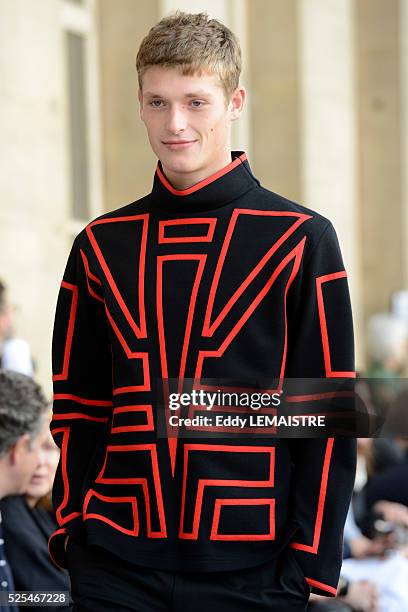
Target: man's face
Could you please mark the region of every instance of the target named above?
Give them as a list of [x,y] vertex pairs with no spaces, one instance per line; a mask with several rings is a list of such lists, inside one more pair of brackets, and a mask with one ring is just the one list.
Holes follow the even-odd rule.
[[193,174],[204,170],[204,177],[206,168],[211,173],[226,164],[225,159],[230,159],[230,142],[231,122],[237,118],[242,107],[245,91],[241,88],[236,90],[227,106],[224,91],[220,84],[218,74],[204,74],[200,76],[185,76],[176,68],[164,68],[160,66],[150,66],[143,75],[143,90],[138,92],[141,119],[145,124],[152,149],[161,162],[164,170],[174,175]]
[[59,449],[53,439],[49,426],[48,418],[44,423],[42,431],[38,437],[39,443],[39,453],[38,462],[25,491],[28,496],[38,499],[46,495],[51,491],[59,459]]
[[13,474],[12,483],[13,481],[13,491],[8,494],[21,494],[25,492],[33,474],[37,467],[40,459],[40,447],[41,439],[39,435],[30,440],[29,435],[22,435],[10,451],[11,455],[11,467]]

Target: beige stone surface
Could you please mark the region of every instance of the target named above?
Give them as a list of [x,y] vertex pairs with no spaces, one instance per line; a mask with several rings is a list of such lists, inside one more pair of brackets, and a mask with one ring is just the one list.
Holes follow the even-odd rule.
[[388,307],[392,292],[408,286],[408,2],[404,0],[157,0],[145,4],[131,0],[83,0],[82,4],[59,0],[2,0],[0,7],[0,151],[2,166],[0,177],[0,276],[10,285],[13,301],[19,305],[18,324],[20,334],[29,341],[38,366],[37,377],[49,394],[51,390],[51,332],[57,293],[72,238],[85,222],[73,223],[70,217],[68,106],[64,38],[68,22],[87,31],[88,118],[92,216],[135,200],[150,191],[156,161],[139,115],[135,61],[138,46],[150,27],[164,14],[175,7],[195,11],[204,10],[224,20],[240,37],[245,59],[242,82],[248,91],[246,109],[234,126],[232,147],[246,149],[254,171],[266,187],[330,217],[338,233],[350,281],[357,340],[358,366],[363,366],[363,328],[369,314]]
[[248,3],[248,67],[251,107],[250,126],[252,153],[251,157],[253,169],[266,187],[291,199],[299,201],[301,197],[300,172],[300,138],[298,52],[297,29],[297,0],[254,0]]
[[9,285],[12,300],[19,306],[18,328],[21,335],[29,341],[38,367],[37,376],[46,391],[50,393],[51,368],[50,355],[51,328],[57,292],[68,247],[67,234],[65,227],[68,206],[67,195],[65,124],[65,102],[63,94],[63,62],[59,21],[59,5],[53,0],[43,0],[39,3],[22,0],[3,0],[0,5],[0,38],[1,42],[0,65],[0,153],[2,169],[0,177],[0,275]]
[[156,1],[141,4],[132,0],[121,0],[119,11],[117,3],[110,0],[100,0],[99,10],[100,16],[100,25],[99,36],[101,83],[103,158],[104,177],[103,181],[106,209],[110,210],[136,200],[150,191],[156,160],[150,148],[144,126],[139,117],[139,103],[137,97],[137,74],[135,64],[137,50],[144,36],[159,18],[159,7]]
[[401,136],[403,132],[401,108],[400,70],[399,13],[400,3],[396,0],[362,0],[356,4],[356,44],[359,141],[358,175],[360,188],[359,195],[359,207],[361,219],[361,255],[363,264],[362,287],[364,294],[364,310],[366,318],[380,310],[389,309],[391,292],[402,288],[405,279],[403,270],[404,256],[403,244],[406,240],[402,198],[403,169],[401,163]]

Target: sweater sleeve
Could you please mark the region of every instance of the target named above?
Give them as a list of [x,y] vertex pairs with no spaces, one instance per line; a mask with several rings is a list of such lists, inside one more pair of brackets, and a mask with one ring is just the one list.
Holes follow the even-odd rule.
[[[296,559],[312,592],[326,596],[335,596],[342,562],[344,526],[353,490],[356,465],[356,438],[336,436],[332,437],[288,439],[292,464],[291,501],[289,521],[294,524],[295,533],[290,544]],[[330,221],[324,228],[311,251],[306,255],[300,280],[294,291],[288,327],[289,346],[286,376],[292,378],[355,378],[353,324],[347,278],[336,233]]]
[[76,238],[71,249],[59,291],[55,316],[52,341],[53,399],[53,413],[50,428],[53,438],[61,452],[52,491],[52,497],[58,528],[50,537],[48,545],[51,558],[59,567],[66,567],[64,545],[65,535],[79,532],[82,522],[82,502],[85,488],[94,469],[95,457],[102,447],[112,409],[112,359],[110,343],[105,320],[104,300],[99,279],[90,269],[84,235],[82,231]]

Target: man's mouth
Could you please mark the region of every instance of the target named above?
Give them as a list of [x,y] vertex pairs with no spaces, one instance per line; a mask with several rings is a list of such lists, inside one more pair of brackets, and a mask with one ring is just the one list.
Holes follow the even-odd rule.
[[174,150],[187,148],[193,145],[196,141],[194,140],[192,141],[163,141],[163,145],[164,144],[169,148]]

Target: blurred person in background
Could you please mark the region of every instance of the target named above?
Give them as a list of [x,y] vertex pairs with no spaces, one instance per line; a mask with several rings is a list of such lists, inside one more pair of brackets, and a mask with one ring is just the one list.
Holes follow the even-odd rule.
[[386,312],[382,312],[374,315],[369,319],[367,327],[367,356],[368,364],[367,377],[395,377],[400,376],[405,372],[407,363],[407,330],[405,325],[395,315]]
[[[23,374],[10,371],[0,370],[0,499],[13,495],[24,493],[38,464],[40,452],[40,439],[39,435],[43,428],[45,416],[48,408],[46,400],[38,384],[31,378]],[[11,592],[15,590],[13,576],[5,554],[5,537],[3,532],[1,510],[0,513],[0,592]],[[3,604],[1,608],[2,612],[16,611],[16,607]]]
[[369,320],[367,327],[367,361],[368,365],[365,375],[370,387],[372,401],[377,410],[385,416],[388,408],[394,400],[400,388],[399,379],[404,375],[407,365],[407,343],[408,339],[406,326],[395,315],[385,312],[374,314]]
[[[346,601],[350,594],[355,602],[360,597],[365,605],[355,605],[355,609],[386,612],[407,610],[408,597],[408,563],[405,544],[408,531],[408,509],[406,505],[379,496],[374,503],[367,504],[367,489],[371,482],[375,482],[377,468],[385,476],[389,471],[389,467],[382,468],[377,466],[399,466],[399,459],[388,454],[380,460],[375,457],[384,451],[374,448],[374,444],[385,439],[358,438],[358,466],[355,490],[346,520],[344,532],[344,556],[339,591],[345,593]],[[402,491],[406,489],[406,478],[401,478],[396,489]]]
[[374,523],[374,527],[371,538],[365,537],[354,520],[352,504],[347,518],[344,533],[344,559],[342,567],[342,578],[347,592],[350,585],[361,582],[365,583],[366,595],[363,601],[367,604],[369,600],[367,594],[371,594],[371,607],[355,608],[370,611],[378,610],[382,612],[401,612],[408,609],[408,561],[405,547],[403,543],[406,539],[408,523],[408,508],[397,504],[391,504],[383,500],[383,508],[378,507],[378,513],[393,518],[394,522],[378,518]]
[[375,535],[374,523],[379,520],[407,526],[408,506],[408,493],[405,484],[408,478],[407,445],[408,389],[402,388],[390,405],[386,407],[386,417],[375,438],[358,438],[358,446],[357,477],[355,484],[353,498],[353,509],[356,522],[364,535],[368,537]]
[[32,376],[34,372],[34,365],[31,357],[29,345],[25,340],[15,337],[14,320],[15,308],[10,301],[6,285],[0,280],[0,368],[20,372],[29,376]]
[[[0,506],[3,518],[3,527],[6,543],[5,550],[13,574],[16,591],[70,591],[70,585],[68,572],[58,567],[51,561],[48,550],[48,539],[56,527],[56,521],[52,507],[50,495],[55,474],[59,459],[59,449],[54,442],[50,430],[51,410],[44,422],[39,441],[39,460],[36,468],[29,482],[24,495],[9,496],[0,502]],[[36,606],[37,611],[67,610],[67,607],[54,607],[48,606]]]
[[309,601],[308,612],[379,612],[378,601],[378,590],[376,586],[372,581],[366,580],[356,580],[348,579],[341,575],[339,581],[337,597],[331,600],[325,597],[315,594],[311,594]]

